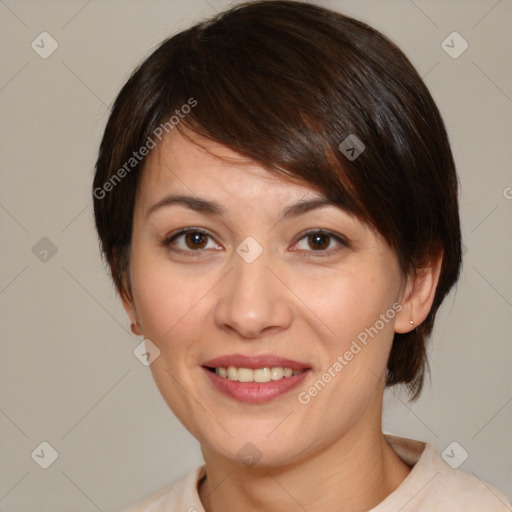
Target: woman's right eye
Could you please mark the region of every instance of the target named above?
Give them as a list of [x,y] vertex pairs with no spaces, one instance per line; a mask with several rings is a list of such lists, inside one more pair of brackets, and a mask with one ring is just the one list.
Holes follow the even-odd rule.
[[196,256],[193,253],[201,252],[202,249],[213,249],[218,250],[218,246],[214,243],[212,247],[208,247],[208,239],[211,239],[213,244],[213,237],[209,232],[196,228],[186,228],[172,235],[164,240],[163,245],[174,251],[184,253],[188,256]]

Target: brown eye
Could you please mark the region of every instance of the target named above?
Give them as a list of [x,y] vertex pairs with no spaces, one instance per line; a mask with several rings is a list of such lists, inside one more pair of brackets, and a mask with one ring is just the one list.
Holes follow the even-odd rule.
[[296,246],[297,250],[301,252],[310,253],[314,252],[316,256],[328,256],[350,246],[349,242],[341,235],[322,230],[313,230],[303,234]]
[[331,237],[329,235],[320,233],[309,234],[307,238],[311,243],[308,245],[314,250],[322,250],[326,249],[329,245]]
[[204,248],[207,243],[208,236],[200,232],[191,232],[184,235],[185,243],[189,249],[195,250]]
[[[201,253],[208,249],[219,249],[219,247],[214,243],[212,235],[197,228],[191,228],[182,230],[163,241],[163,245],[171,250],[185,254],[190,255],[193,253]],[[210,242],[211,246],[207,246]]]

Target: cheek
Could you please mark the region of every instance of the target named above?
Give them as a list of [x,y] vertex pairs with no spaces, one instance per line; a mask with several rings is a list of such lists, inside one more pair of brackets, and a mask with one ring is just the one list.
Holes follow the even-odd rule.
[[[392,336],[394,321],[395,311],[392,307],[397,300],[399,288],[399,274],[393,269],[387,269],[381,268],[377,265],[361,265],[347,270],[337,271],[331,271],[322,276],[317,275],[314,280],[305,278],[296,279],[294,290],[308,309],[314,314],[309,317],[316,318],[322,324],[327,335],[326,339],[336,348],[341,349],[360,334],[365,332],[377,323],[377,331],[384,336]],[[384,321],[380,316],[384,314]]]
[[[320,351],[321,369],[303,389],[306,400],[312,399],[310,411],[314,410],[332,424],[337,424],[352,421],[360,415],[366,406],[379,392],[386,369],[394,334],[395,307],[400,285],[399,273],[380,268],[377,261],[374,265],[363,266],[342,272],[334,272],[322,279],[315,279],[315,288],[302,287],[304,301],[318,316],[323,324],[329,328],[322,328],[326,335],[322,337]],[[316,385],[316,379],[324,378],[330,382],[324,389],[322,385]],[[317,392],[312,386],[322,390],[321,397],[316,397]],[[335,402],[338,406],[332,407]]]
[[212,286],[213,278],[206,273],[195,273],[193,277],[187,275],[186,271],[175,265],[170,265],[168,261],[147,257],[143,253],[133,258],[131,271],[132,287],[137,310],[144,335],[150,338],[153,337],[161,343],[166,343],[170,340],[179,337],[185,341],[184,329],[190,328],[191,321],[200,310],[202,300]]
[[210,274],[196,274],[193,278],[177,266],[172,266],[155,258],[145,257],[142,253],[133,258],[131,272],[134,297],[144,337],[150,339],[160,349],[160,354],[150,366],[154,380],[163,398],[187,429],[196,437],[200,437],[201,433],[200,425],[208,425],[213,430],[215,425],[209,425],[210,417],[204,415],[201,408],[197,409],[196,405],[185,390],[193,390],[198,369],[197,362],[200,358],[201,345],[196,342],[201,336],[205,318],[211,305],[208,301],[208,293],[215,281]]

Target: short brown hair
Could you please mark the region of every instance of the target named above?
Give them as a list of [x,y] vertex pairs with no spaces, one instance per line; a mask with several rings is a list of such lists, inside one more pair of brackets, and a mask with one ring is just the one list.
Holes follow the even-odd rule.
[[[396,252],[404,275],[424,266],[435,254],[443,253],[441,273],[431,311],[423,323],[407,334],[396,333],[388,362],[386,385],[406,384],[413,399],[419,396],[428,364],[425,344],[432,330],[436,311],[458,278],[461,264],[461,242],[455,165],[442,118],[423,81],[402,51],[376,30],[363,23],[330,10],[303,2],[266,0],[237,5],[164,41],[134,72],[115,100],[99,150],[93,187],[95,219],[103,253],[111,269],[114,282],[120,294],[127,294],[124,277],[128,268],[135,194],[145,159],[133,156],[140,148],[147,147],[159,131],[188,130],[229,147],[271,171],[307,183],[379,231]],[[364,151],[354,160],[339,147],[351,134],[364,143]],[[179,116],[179,123],[169,123],[170,116]]]

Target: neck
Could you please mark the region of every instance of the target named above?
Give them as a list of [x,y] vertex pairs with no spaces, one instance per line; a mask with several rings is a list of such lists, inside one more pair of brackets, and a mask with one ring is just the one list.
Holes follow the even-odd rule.
[[227,510],[261,511],[316,510],[344,512],[356,512],[369,510],[381,502],[400,485],[411,470],[395,453],[384,438],[379,421],[361,435],[361,431],[353,429],[327,447],[310,457],[292,465],[266,468],[245,468],[219,457],[215,452],[203,447],[207,477],[199,489],[199,494],[206,512],[219,512]]

